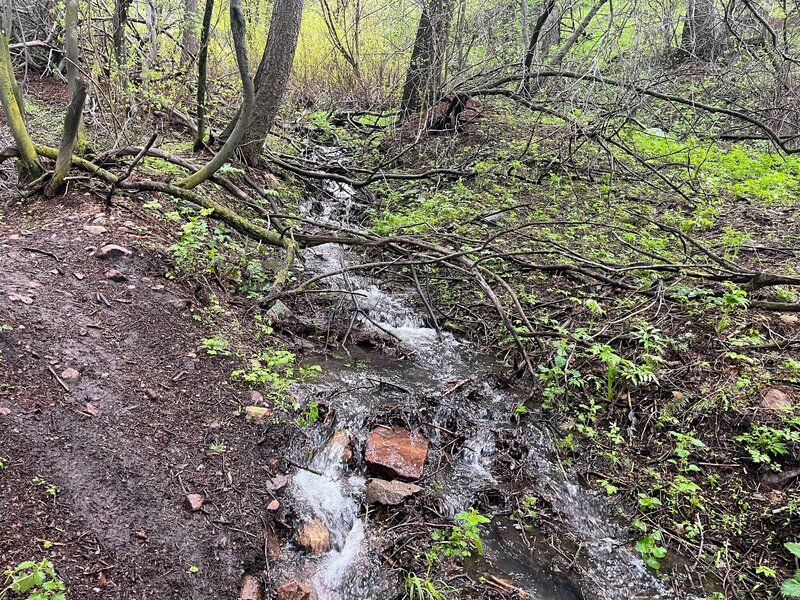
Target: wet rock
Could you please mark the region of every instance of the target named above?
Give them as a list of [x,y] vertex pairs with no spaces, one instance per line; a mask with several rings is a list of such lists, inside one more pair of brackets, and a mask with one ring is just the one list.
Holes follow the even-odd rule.
[[127,278],[124,274],[119,271],[115,269],[110,269],[105,273],[105,277],[110,280],[116,282],[123,282],[127,280]]
[[774,411],[785,410],[790,409],[793,404],[786,393],[773,387],[763,394],[760,404],[761,408]]
[[132,251],[124,247],[114,244],[107,244],[95,251],[95,257],[102,259],[115,258],[132,255]]
[[298,528],[295,535],[295,540],[300,547],[310,554],[315,555],[323,554],[329,550],[331,545],[331,540],[330,533],[328,529],[320,519],[312,519],[301,524]]
[[295,581],[289,581],[278,587],[276,591],[276,600],[310,600],[311,596],[311,588],[305,584]]
[[84,225],[83,230],[92,235],[102,235],[108,231],[106,227],[99,225]]
[[78,382],[81,376],[79,371],[71,367],[64,370],[60,375],[61,379],[68,383],[74,383]]
[[258,406],[245,406],[245,417],[246,421],[251,422],[257,423],[262,421],[271,414],[271,410],[269,408]]
[[264,542],[265,552],[269,560],[276,561],[280,559],[282,547],[281,541],[272,524],[267,524],[263,532],[264,536]]
[[368,503],[372,504],[376,503],[386,505],[396,505],[400,504],[406,499],[422,490],[422,488],[416,485],[395,480],[389,481],[378,479],[373,479],[368,485],[366,491],[366,495]]
[[798,477],[800,477],[800,468],[796,468],[776,473],[770,473],[763,477],[762,482],[765,488],[772,489],[779,489],[784,487]]
[[242,579],[242,581],[240,589],[239,600],[262,600],[261,586],[255,576],[249,575],[245,575]]
[[333,434],[328,442],[329,447],[337,447],[341,448],[343,462],[349,462],[352,458],[353,454],[350,445],[350,434],[345,430],[338,430]]
[[190,511],[195,512],[201,509],[204,504],[205,500],[204,496],[201,494],[193,493],[191,494],[187,494],[184,501],[184,507]]
[[370,471],[375,474],[414,480],[421,478],[428,450],[428,441],[418,433],[400,427],[392,428],[378,427],[371,432],[367,438],[365,450],[365,460]]
[[286,319],[292,316],[292,312],[281,300],[276,300],[274,304],[266,311],[266,316],[272,320],[278,320],[278,321]]

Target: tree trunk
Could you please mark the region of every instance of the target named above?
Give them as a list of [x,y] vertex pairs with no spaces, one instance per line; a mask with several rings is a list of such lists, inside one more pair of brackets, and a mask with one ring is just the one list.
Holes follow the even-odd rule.
[[203,147],[205,140],[205,109],[206,93],[207,71],[208,43],[210,35],[211,20],[213,12],[214,0],[206,0],[201,35],[201,45],[198,60],[198,78],[196,94],[197,105],[196,109],[197,121],[197,130],[193,146],[193,151],[198,151]]
[[[61,141],[54,171],[52,177],[45,190],[45,196],[52,197],[60,191],[69,172],[72,160],[73,152],[81,123],[81,117],[86,96],[86,90],[82,81],[78,79],[72,93],[70,102],[68,106],[65,118]],[[77,2],[77,0],[68,0],[68,2]]]
[[241,148],[246,162],[251,165],[256,165],[259,161],[266,137],[274,122],[288,83],[299,35],[303,4],[303,0],[276,0],[272,14],[268,37],[262,60],[256,75],[256,90],[255,107]]
[[149,42],[149,46],[147,52],[147,65],[148,69],[152,68],[156,60],[158,52],[158,9],[156,4],[156,0],[146,0],[145,17]]
[[[67,0],[65,8],[65,33],[64,40],[68,94],[71,103],[75,97],[79,88],[84,88],[84,102],[86,97],[85,87],[79,77],[79,57],[78,34],[79,8],[78,0]],[[85,147],[85,132],[81,110],[78,115],[78,120],[74,144],[77,153],[82,153]]]
[[184,65],[191,63],[198,54],[197,28],[198,22],[197,18],[198,0],[184,0],[184,19],[182,35],[181,60],[181,64]]
[[714,0],[689,0],[681,41],[681,52],[687,57],[704,61],[714,60],[720,53],[722,49],[722,20],[716,8]]
[[421,14],[405,82],[400,106],[401,118],[405,120],[413,115],[428,111],[438,100],[441,93],[443,63],[452,12],[452,0],[431,0],[424,3]]
[[120,65],[127,61],[126,52],[126,42],[125,37],[128,18],[128,11],[131,4],[132,0],[115,0],[114,7],[114,12],[112,17],[113,43],[114,58],[117,64]]
[[27,183],[35,180],[41,176],[43,172],[34,146],[31,140],[26,127],[23,109],[20,102],[21,93],[16,93],[16,81],[11,60],[9,47],[10,29],[10,2],[0,14],[0,101],[17,148],[19,152],[19,159],[17,165],[20,183]]

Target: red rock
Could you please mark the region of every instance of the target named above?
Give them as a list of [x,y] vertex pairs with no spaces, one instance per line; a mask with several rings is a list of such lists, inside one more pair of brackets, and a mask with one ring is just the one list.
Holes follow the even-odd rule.
[[422,488],[416,485],[395,480],[389,481],[378,479],[373,479],[368,485],[366,491],[366,495],[368,503],[377,503],[385,505],[397,505],[403,502],[405,499],[422,490]]
[[242,579],[242,581],[240,589],[239,600],[261,600],[262,598],[261,588],[257,579],[251,575],[245,575]]
[[312,519],[301,524],[298,528],[295,535],[295,539],[298,545],[310,554],[315,555],[323,554],[329,550],[331,545],[330,531],[320,519]]
[[365,450],[365,462],[372,473],[407,479],[419,479],[422,475],[428,451],[428,441],[418,433],[402,428],[392,428],[378,427],[371,432],[367,438]]
[[205,501],[204,495],[200,494],[194,493],[186,495],[184,502],[184,507],[191,511],[195,512],[201,509]]
[[776,388],[772,388],[767,391],[763,395],[760,405],[764,409],[776,411],[789,409],[794,405],[786,393]]
[[311,594],[311,589],[306,585],[296,581],[289,581],[278,587],[276,591],[276,600],[310,600]]
[[110,258],[114,258],[122,256],[129,256],[133,254],[131,250],[115,244],[108,244],[95,251],[95,256],[101,259]]

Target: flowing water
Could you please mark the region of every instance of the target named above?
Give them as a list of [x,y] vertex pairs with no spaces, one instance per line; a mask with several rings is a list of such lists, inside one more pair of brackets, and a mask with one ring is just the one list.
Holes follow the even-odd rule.
[[[525,396],[498,384],[496,359],[477,353],[471,345],[427,326],[411,291],[387,290],[380,281],[347,271],[324,280],[330,289],[344,291],[341,318],[352,320],[352,327],[391,337],[407,352],[405,358],[389,357],[379,351],[352,347],[321,363],[323,370],[319,380],[299,391],[309,398],[323,398],[336,418],[332,426],[308,427],[313,453],[308,453],[308,441],[291,450],[295,463],[307,466],[295,471],[289,489],[297,521],[320,519],[331,532],[331,551],[314,558],[299,551],[290,553],[281,568],[288,575],[311,585],[316,600],[382,600],[403,597],[402,580],[377,557],[379,531],[364,512],[365,474],[347,466],[347,435],[358,454],[370,429],[392,415],[404,414],[412,426],[429,433],[430,449],[422,486],[441,516],[449,518],[482,499],[530,495],[546,500],[557,520],[555,537],[539,531],[522,535],[505,513],[484,529],[486,555],[468,566],[478,576],[486,573],[508,581],[535,600],[666,598],[678,597],[653,575],[631,549],[630,536],[611,515],[609,501],[571,479],[557,459],[550,433],[532,424],[514,425],[508,415]],[[328,182],[328,199],[318,199],[304,207],[308,218],[351,225],[349,220],[358,199],[351,188]],[[307,251],[305,268],[313,274],[334,271],[361,259],[336,245],[326,245]],[[458,381],[470,393],[450,392]],[[508,485],[510,470],[520,475]],[[331,435],[344,429],[348,434]]]

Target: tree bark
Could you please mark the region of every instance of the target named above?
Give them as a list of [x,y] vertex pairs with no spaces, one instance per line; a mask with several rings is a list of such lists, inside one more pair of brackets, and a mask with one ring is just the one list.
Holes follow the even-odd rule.
[[[85,103],[86,92],[85,87],[79,78],[79,57],[78,34],[79,9],[78,0],[67,0],[65,8],[65,33],[64,40],[68,94],[71,103],[73,102],[79,88],[83,88],[83,95]],[[83,101],[78,116],[74,143],[76,152],[80,154],[85,149],[85,132],[82,115]]]
[[241,148],[246,162],[250,165],[257,165],[267,136],[274,122],[288,83],[299,35],[302,14],[303,0],[276,0],[272,14],[268,36],[263,56],[256,75],[256,93],[254,110]]
[[181,64],[184,65],[191,63],[198,54],[197,23],[198,0],[184,0],[184,19],[182,35],[181,60]]
[[206,0],[201,35],[201,45],[198,60],[198,78],[196,94],[197,108],[196,106],[197,126],[197,130],[193,145],[193,151],[198,151],[203,147],[205,140],[205,109],[206,93],[207,71],[208,43],[210,35],[211,20],[213,12],[214,0]]
[[19,159],[17,165],[18,174],[20,182],[27,183],[38,179],[43,173],[35,148],[27,131],[21,99],[21,93],[17,93],[17,86],[9,50],[10,32],[10,3],[7,3],[0,15],[0,103],[3,109],[16,146],[19,151]]
[[[75,147],[81,120],[82,111],[86,97],[86,90],[82,81],[78,79],[71,96],[71,100],[66,113],[60,146],[53,175],[45,190],[45,195],[51,197],[57,194],[61,189],[70,169],[74,147]],[[78,0],[68,0],[73,3]]]
[[721,53],[723,43],[721,26],[722,20],[716,8],[714,0],[689,0],[681,40],[681,51],[684,56],[697,60],[712,61]]
[[443,62],[453,9],[451,0],[431,0],[424,3],[421,13],[411,57],[404,84],[400,107],[401,119],[405,120],[416,114],[428,111],[438,100],[441,93]]
[[175,186],[190,190],[209,178],[227,162],[245,136],[253,111],[255,95],[254,85],[249,73],[246,44],[246,29],[244,17],[241,9],[240,0],[230,0],[230,11],[231,31],[234,43],[237,62],[243,87],[243,103],[237,123],[228,139],[216,155],[203,167],[188,177],[178,182]]
[[125,37],[128,18],[128,11],[131,4],[132,0],[115,0],[112,19],[114,59],[118,65],[122,65],[126,60],[126,42]]

